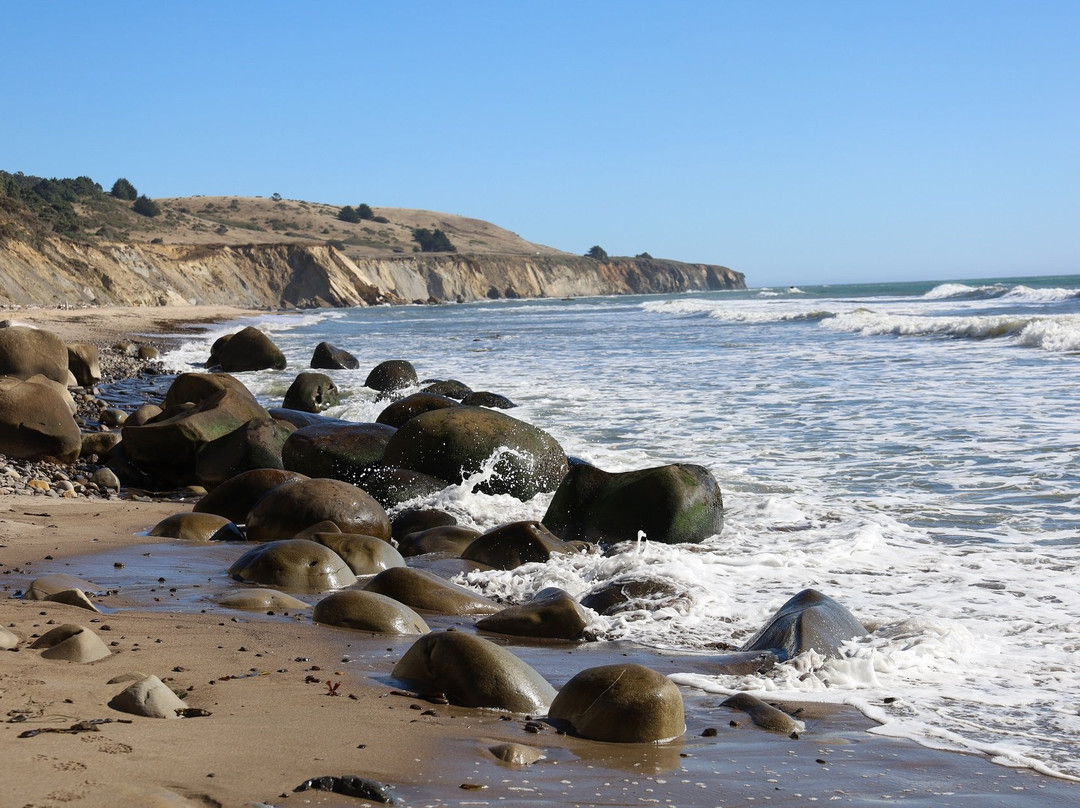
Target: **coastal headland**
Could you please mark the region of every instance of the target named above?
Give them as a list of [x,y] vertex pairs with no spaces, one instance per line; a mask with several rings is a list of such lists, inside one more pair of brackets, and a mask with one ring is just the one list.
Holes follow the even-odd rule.
[[[664,260],[643,253],[633,257],[573,254],[535,243],[488,222],[456,215],[419,210],[362,206],[364,219],[351,207],[263,197],[199,197],[147,200],[157,212],[153,216],[135,213],[132,203],[103,192],[92,181],[39,181],[0,172],[0,299],[0,306],[136,306],[227,305],[261,309],[362,306],[380,304],[459,302],[494,299],[664,293],[745,288],[745,276],[724,266]],[[68,189],[71,199],[44,206],[42,182]],[[57,220],[56,204],[65,205],[65,217]]]

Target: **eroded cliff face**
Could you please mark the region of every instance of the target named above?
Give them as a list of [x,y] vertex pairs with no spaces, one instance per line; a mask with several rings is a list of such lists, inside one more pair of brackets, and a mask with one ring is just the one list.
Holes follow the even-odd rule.
[[235,246],[118,243],[90,245],[49,237],[32,242],[10,239],[0,242],[0,303],[22,305],[130,305],[221,304],[252,308],[361,306],[383,303],[458,301],[505,298],[558,297],[746,288],[743,275],[724,267],[647,259],[616,259],[603,263],[584,257],[553,255],[420,255],[352,260],[328,245],[274,244]]

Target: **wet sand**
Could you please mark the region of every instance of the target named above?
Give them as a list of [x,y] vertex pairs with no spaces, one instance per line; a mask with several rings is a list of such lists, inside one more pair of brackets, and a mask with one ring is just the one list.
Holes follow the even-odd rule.
[[[743,806],[767,803],[791,805],[1052,806],[1072,804],[1080,793],[1076,784],[994,764],[984,757],[937,751],[868,733],[870,722],[852,709],[786,704],[807,726],[798,740],[754,728],[746,716],[719,706],[720,697],[682,688],[687,714],[687,733],[669,744],[608,744],[572,738],[520,715],[435,704],[403,694],[389,672],[413,641],[314,625],[308,612],[272,615],[226,609],[212,603],[212,594],[233,585],[223,571],[245,545],[168,543],[139,534],[190,503],[0,497],[0,624],[19,636],[19,649],[0,653],[0,744],[4,750],[4,806],[144,806],[363,805],[361,800],[323,792],[292,792],[303,780],[324,775],[358,775],[389,784],[403,805],[607,805]],[[636,660],[664,672],[709,672],[715,663],[708,654],[664,655],[624,643],[512,645],[515,651],[558,687],[584,667]],[[208,716],[169,721],[131,716],[107,706],[124,685],[107,682],[132,670],[156,675]],[[112,653],[88,665],[45,659],[28,647],[34,636],[62,623],[78,623],[96,632]],[[86,578],[111,593],[94,597],[105,613],[13,597],[37,577],[60,572]],[[487,749],[508,741],[537,747],[546,757],[527,767],[498,762]],[[432,629],[472,630],[472,618],[431,618]],[[133,333],[153,333],[157,310],[149,310],[150,322],[123,325]],[[27,730],[64,730],[97,719],[112,719],[79,732],[46,731],[20,738]]]

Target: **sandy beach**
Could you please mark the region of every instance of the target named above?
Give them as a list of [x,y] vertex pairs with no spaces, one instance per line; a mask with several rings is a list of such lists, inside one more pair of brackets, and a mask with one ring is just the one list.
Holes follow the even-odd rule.
[[[123,496],[114,500],[5,496],[0,501],[0,623],[20,640],[0,663],[0,736],[5,764],[4,806],[151,806],[364,805],[365,801],[324,791],[293,791],[310,777],[355,775],[388,785],[400,805],[606,805],[739,806],[769,803],[799,806],[827,802],[845,805],[1067,805],[1077,800],[1077,784],[995,764],[987,758],[940,751],[870,733],[872,723],[852,709],[788,704],[807,727],[797,740],[756,728],[744,715],[718,705],[722,698],[683,688],[687,729],[683,736],[666,744],[612,744],[573,738],[525,715],[432,703],[405,693],[389,672],[414,640],[316,626],[308,611],[268,614],[217,607],[210,597],[232,585],[224,570],[246,545],[168,543],[144,533],[166,516],[191,509],[192,502]],[[226,306],[152,309],[30,309],[5,312],[11,319],[54,330],[68,341],[105,341],[135,334],[175,333],[256,313]],[[672,656],[625,644],[514,643],[510,648],[558,687],[585,667],[630,660],[667,672],[712,672],[716,663],[706,654]],[[108,706],[134,672],[156,675],[202,716],[173,720],[136,717]],[[45,658],[29,647],[35,637],[68,622],[83,626],[101,638],[111,653],[86,665]],[[57,572],[88,580],[105,592],[92,597],[102,612],[19,597],[39,577]],[[490,749],[506,742],[533,746],[543,757],[528,766],[504,763]],[[472,630],[473,618],[431,617],[431,629]]]

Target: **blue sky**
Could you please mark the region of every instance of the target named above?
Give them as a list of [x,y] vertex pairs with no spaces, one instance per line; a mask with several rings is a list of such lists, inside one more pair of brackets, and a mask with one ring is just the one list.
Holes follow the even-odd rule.
[[1080,273],[1080,2],[633,2],[220,2],[11,2],[3,10],[5,124],[0,129],[0,169],[49,176],[88,175],[107,187],[123,175],[149,196],[273,194],[319,202],[425,208],[487,219],[540,243],[581,254],[597,243],[613,255],[635,253],[728,265],[746,273],[750,286]]

